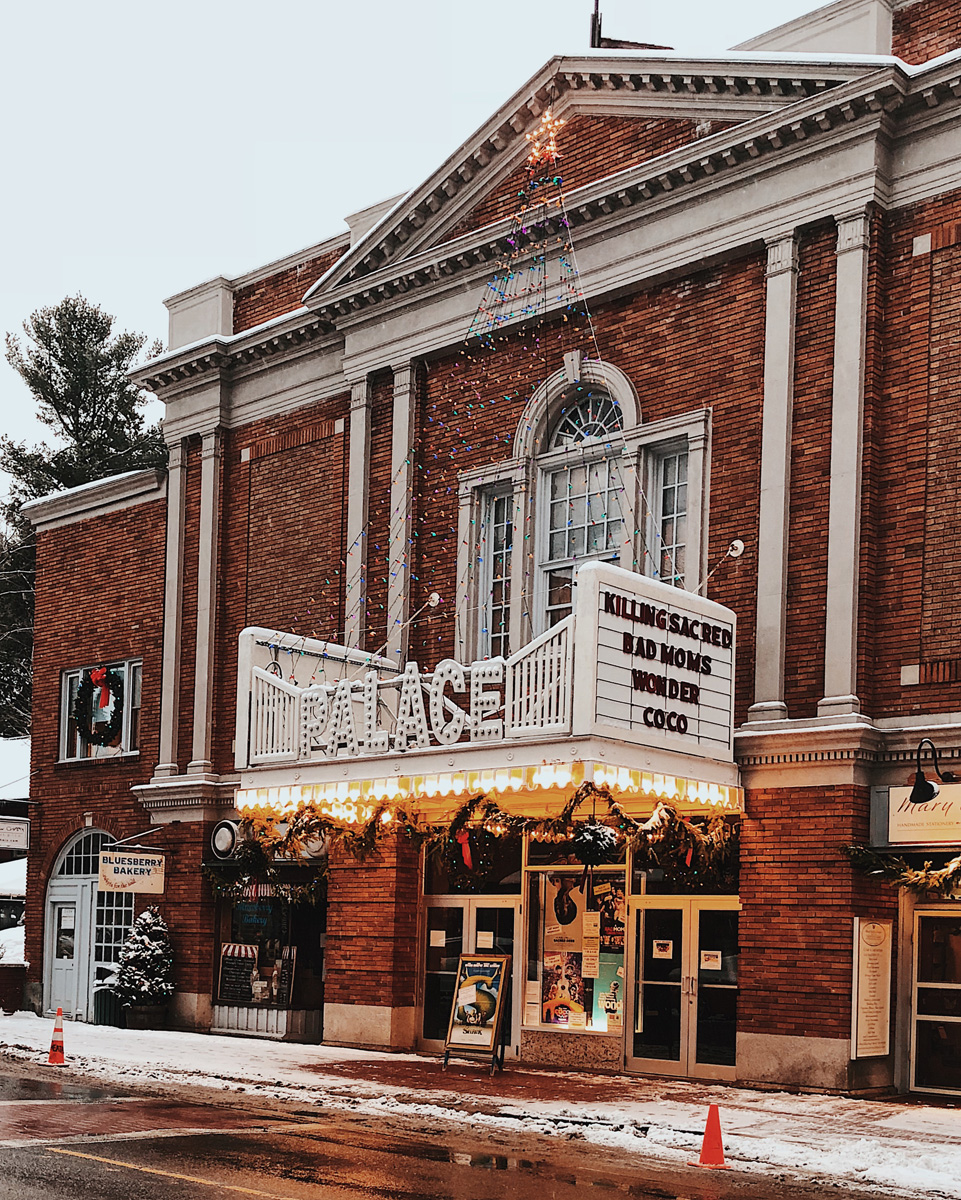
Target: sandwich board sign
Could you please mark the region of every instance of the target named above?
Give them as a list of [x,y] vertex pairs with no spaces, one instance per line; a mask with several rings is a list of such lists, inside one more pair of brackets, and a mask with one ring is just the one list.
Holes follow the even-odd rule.
[[494,954],[460,955],[445,1047],[444,1068],[452,1056],[490,1058],[492,1075],[496,1066],[503,1068],[505,1027],[504,1020],[509,992],[511,956]]

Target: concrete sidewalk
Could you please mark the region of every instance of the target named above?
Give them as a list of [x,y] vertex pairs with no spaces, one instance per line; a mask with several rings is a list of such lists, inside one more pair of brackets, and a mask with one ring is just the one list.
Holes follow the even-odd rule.
[[[444,1072],[440,1058],[391,1054],[167,1031],[134,1032],[67,1022],[65,1029],[66,1069],[111,1082],[165,1082],[293,1100],[331,1108],[577,1138],[627,1152],[685,1161],[699,1153],[709,1103],[719,1104],[726,1159],[736,1167],[865,1184],[877,1195],[961,1197],[961,1105],[908,1099],[862,1100],[816,1094],[801,1095],[651,1077],[598,1075],[508,1066],[492,1078],[487,1067],[456,1059]],[[0,1019],[0,1053],[24,1061],[45,1063],[53,1022],[22,1013]]]

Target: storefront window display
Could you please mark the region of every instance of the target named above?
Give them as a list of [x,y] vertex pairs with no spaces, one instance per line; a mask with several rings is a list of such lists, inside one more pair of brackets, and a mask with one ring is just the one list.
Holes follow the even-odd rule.
[[626,917],[625,874],[622,866],[587,869],[583,865],[559,864],[549,868],[531,869],[528,880],[528,957],[524,1011],[524,1027],[607,1033],[622,1029],[625,975],[625,925]]
[[221,944],[216,985],[218,1003],[292,1009],[320,1009],[323,1005],[324,946],[326,934],[326,903],[292,904],[279,896],[224,900],[221,921]]

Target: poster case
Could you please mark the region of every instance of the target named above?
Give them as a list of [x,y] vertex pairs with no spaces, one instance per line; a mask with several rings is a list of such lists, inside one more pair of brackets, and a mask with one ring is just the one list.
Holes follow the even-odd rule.
[[503,1067],[504,1051],[504,1018],[509,998],[511,956],[494,954],[460,955],[445,1047],[444,1068],[452,1057],[489,1058],[492,1075],[495,1067]]

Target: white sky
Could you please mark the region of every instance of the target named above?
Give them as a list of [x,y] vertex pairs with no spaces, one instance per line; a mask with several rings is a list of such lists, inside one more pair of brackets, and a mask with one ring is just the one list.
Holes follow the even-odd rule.
[[[166,340],[165,297],[217,274],[236,275],[344,230],[343,216],[419,183],[553,55],[586,50],[593,0],[487,0],[483,6],[448,0],[275,0],[271,5],[243,0],[86,0],[37,0],[29,5],[0,0],[0,105],[5,181],[0,194],[0,332],[17,331],[30,312],[78,291],[118,317],[118,326]],[[816,0],[742,0],[732,7],[708,0],[663,4],[602,0],[603,32],[609,37],[666,44],[683,51],[714,53],[819,6]],[[4,359],[0,359],[0,431],[36,443],[46,434],[33,418],[32,399]]]

